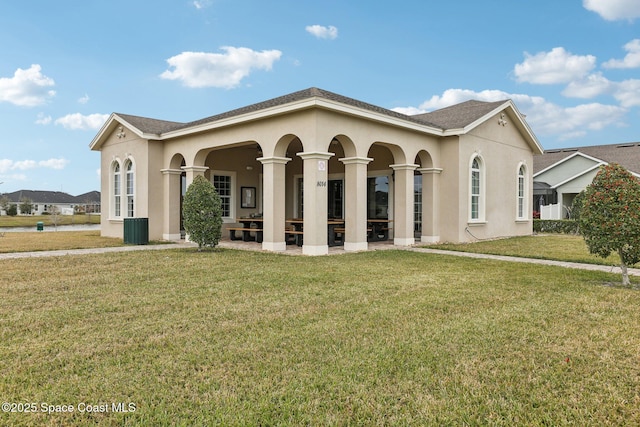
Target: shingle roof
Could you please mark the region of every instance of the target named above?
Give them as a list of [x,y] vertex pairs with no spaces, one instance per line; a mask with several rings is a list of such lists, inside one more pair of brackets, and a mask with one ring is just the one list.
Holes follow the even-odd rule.
[[155,134],[159,135],[166,132],[182,127],[184,123],[161,120],[124,114],[114,113],[138,129],[145,133]]
[[640,174],[640,143],[629,143],[593,146],[568,148],[548,150],[541,155],[534,156],[534,174],[541,171],[566,158],[578,152],[598,159],[610,163],[617,163],[632,172]]
[[507,101],[491,102],[469,101],[439,110],[433,112],[411,116],[321,89],[313,87],[271,99],[187,123],[174,122],[116,113],[120,117],[143,132],[160,135],[169,132],[214,122],[225,119],[259,111],[311,98],[319,98],[337,102],[354,107],[382,114],[387,116],[409,121],[444,130],[461,128],[477,120]]
[[89,191],[91,192],[84,193],[80,195],[75,196],[76,202],[77,203],[83,204],[88,203],[100,203],[101,199],[101,193],[98,191]]
[[441,109],[431,112],[413,116],[415,118],[433,123],[438,127],[446,130],[451,129],[461,129],[479,119],[508,101],[486,102],[475,100],[470,100],[465,102]]
[[88,201],[93,202],[100,202],[100,192],[96,191],[89,192],[78,196],[73,196],[65,192],[51,191],[23,190],[19,190],[11,193],[5,193],[1,195],[7,197],[14,203],[18,203],[25,198],[30,200],[35,203],[64,204],[83,204]]
[[379,113],[396,118],[412,121],[431,126],[438,127],[426,120],[421,119],[414,116],[410,116],[338,94],[318,88],[313,87],[311,88],[299,91],[258,103],[196,121],[184,124],[185,128],[202,124],[257,111],[311,98],[320,98],[337,102],[354,107]]

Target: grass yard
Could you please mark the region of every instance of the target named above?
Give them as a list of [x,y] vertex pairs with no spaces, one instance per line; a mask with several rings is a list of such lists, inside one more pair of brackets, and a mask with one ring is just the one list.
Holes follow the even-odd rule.
[[[20,215],[14,216],[0,215],[0,232],[2,227],[32,227],[35,231],[37,222],[42,221],[45,227],[53,227],[52,216],[50,215]],[[77,215],[58,215],[57,220],[58,221],[57,225],[90,224],[100,224],[100,215],[93,215],[79,214]]]
[[[332,425],[640,425],[640,292],[602,285],[619,279],[615,275],[532,265],[394,251],[383,251],[323,257],[301,257],[226,250],[198,253],[190,249],[0,261],[0,392],[3,402],[34,403],[37,413],[0,413],[0,425]],[[41,413],[49,405],[72,405],[74,413]],[[111,403],[119,404],[135,412],[115,413]],[[92,405],[107,412],[86,412],[86,404]]]
[[123,246],[123,239],[115,238],[101,237],[99,230],[90,230],[88,231],[28,232],[6,232],[0,239],[0,253],[37,251],[60,250]]
[[424,246],[437,249],[489,254],[564,261],[606,265],[620,265],[618,254],[612,254],[606,259],[590,254],[582,236],[558,234],[543,234],[494,240],[460,244],[441,244]]

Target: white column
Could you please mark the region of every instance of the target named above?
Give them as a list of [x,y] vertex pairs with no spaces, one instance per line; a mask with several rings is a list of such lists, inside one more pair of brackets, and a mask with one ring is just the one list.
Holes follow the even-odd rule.
[[328,253],[328,231],[327,226],[328,190],[328,161],[335,153],[319,152],[305,152],[296,154],[303,159],[304,197],[303,255],[323,255]]
[[264,157],[256,159],[263,164],[263,239],[262,246],[263,250],[274,251],[282,251],[286,250],[285,232],[285,165],[292,159],[284,157]]
[[374,159],[363,157],[351,157],[339,159],[345,166],[345,238],[344,247],[345,251],[360,251],[368,249],[367,234],[367,165]]
[[430,243],[435,243],[440,241],[439,214],[440,209],[439,204],[440,197],[439,192],[440,185],[439,180],[442,168],[421,168],[417,170],[422,174],[422,223],[421,242]]
[[393,225],[394,231],[394,245],[403,246],[409,246],[415,244],[414,231],[414,172],[420,165],[412,164],[395,164],[390,166],[394,171],[394,221]]
[[160,171],[164,175],[163,182],[163,240],[180,240],[181,236],[180,231],[180,215],[181,179],[182,170],[178,169],[164,169]]
[[187,190],[188,188],[193,181],[193,180],[196,176],[200,175],[204,176],[205,171],[209,169],[208,167],[204,166],[182,166],[184,167],[180,168],[186,172],[186,186]]

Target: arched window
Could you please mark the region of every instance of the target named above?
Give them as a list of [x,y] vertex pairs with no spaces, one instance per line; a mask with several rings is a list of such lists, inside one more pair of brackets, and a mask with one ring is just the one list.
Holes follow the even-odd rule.
[[521,220],[526,218],[526,199],[527,201],[526,192],[526,179],[525,181],[526,173],[526,169],[524,165],[521,165],[518,170],[517,187],[517,219]]
[[115,161],[112,168],[113,175],[112,176],[112,207],[111,212],[115,218],[121,217],[121,170],[119,162]]
[[134,198],[135,194],[134,179],[134,170],[133,163],[130,159],[125,163],[126,179],[126,196],[127,208],[126,217],[134,217]]
[[470,169],[470,220],[479,222],[484,220],[484,193],[485,191],[483,163],[481,158],[477,155],[472,158]]

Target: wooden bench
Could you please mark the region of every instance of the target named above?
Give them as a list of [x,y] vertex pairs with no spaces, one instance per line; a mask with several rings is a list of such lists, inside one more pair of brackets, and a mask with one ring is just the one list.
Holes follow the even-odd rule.
[[[341,240],[339,244],[344,244],[345,234],[346,232],[346,228],[342,227],[338,227],[334,229],[334,233],[337,234],[341,234],[342,236],[340,240]],[[367,228],[367,235],[372,232],[372,229],[371,228]],[[336,240],[334,236],[334,241]]]
[[[227,228],[230,234],[230,240],[242,240],[246,242],[255,240],[258,243],[262,243],[263,239],[263,229],[259,228],[229,227],[231,228]],[[242,231],[242,237],[235,236],[237,231]],[[251,236],[251,231],[256,233],[255,239]]]
[[303,236],[304,232],[303,231],[291,230],[285,230],[285,235],[287,235],[293,239],[286,239],[286,243],[289,244],[294,244],[294,243],[298,246],[302,246],[303,244]]

